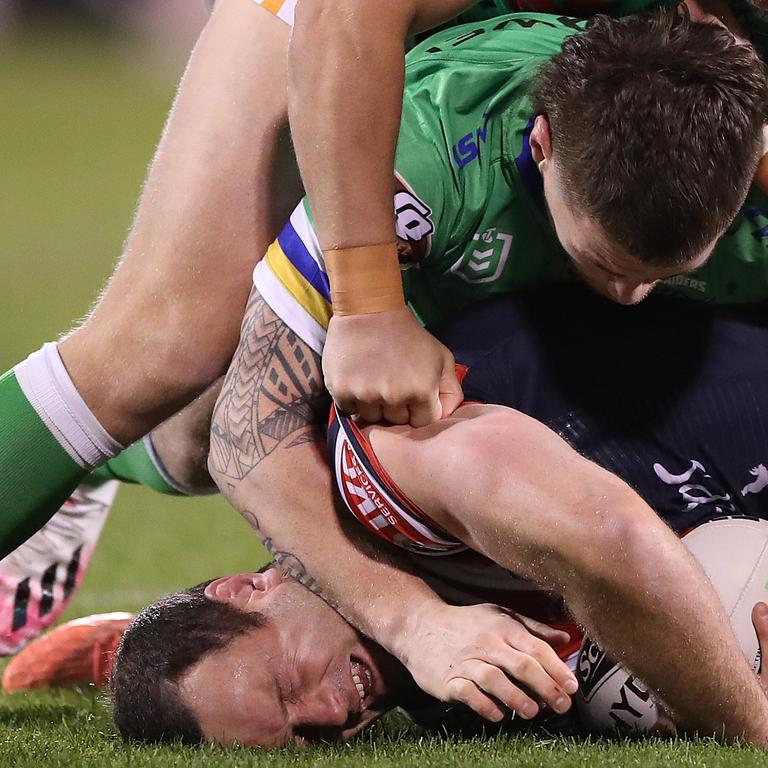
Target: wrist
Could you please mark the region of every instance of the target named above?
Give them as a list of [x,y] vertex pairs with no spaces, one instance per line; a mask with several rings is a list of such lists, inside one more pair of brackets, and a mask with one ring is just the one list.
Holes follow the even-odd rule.
[[389,617],[387,624],[387,639],[377,641],[382,645],[405,666],[409,666],[411,649],[416,640],[429,632],[429,627],[435,626],[434,615],[446,607],[446,603],[433,592],[427,597],[422,595],[410,605],[404,600],[392,601],[398,605],[397,614]]
[[334,316],[362,315],[405,308],[405,304],[396,243],[392,242],[376,245],[328,250],[324,251],[325,263],[331,290],[332,307]]

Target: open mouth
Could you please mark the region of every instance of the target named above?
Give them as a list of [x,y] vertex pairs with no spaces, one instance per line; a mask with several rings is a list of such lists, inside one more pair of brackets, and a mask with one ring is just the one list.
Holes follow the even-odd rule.
[[368,665],[360,659],[355,657],[350,657],[350,669],[352,680],[359,696],[362,709],[366,703],[370,703],[372,696],[374,687],[372,671]]

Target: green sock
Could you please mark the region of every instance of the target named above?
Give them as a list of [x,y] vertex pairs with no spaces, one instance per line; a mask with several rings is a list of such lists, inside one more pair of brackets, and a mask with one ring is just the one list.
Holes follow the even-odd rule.
[[104,465],[93,472],[89,477],[101,482],[111,479],[117,479],[123,482],[143,485],[163,494],[180,496],[185,494],[171,484],[170,479],[151,448],[151,443],[146,438],[136,442]]
[[71,494],[87,473],[61,446],[24,395],[16,379],[15,373],[11,370],[0,376],[0,500],[0,558],[7,555],[43,526]]

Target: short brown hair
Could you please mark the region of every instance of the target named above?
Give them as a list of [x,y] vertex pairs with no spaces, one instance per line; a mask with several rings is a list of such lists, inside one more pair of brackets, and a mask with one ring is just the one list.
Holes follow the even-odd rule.
[[760,157],[768,94],[765,65],[751,46],[738,43],[726,29],[714,24],[694,22],[685,15],[671,10],[616,20],[598,15],[584,33],[567,38],[560,52],[538,72],[534,96],[536,113],[548,116],[553,152],[570,205],[599,222],[607,234],[636,258],[648,264],[674,266],[690,261],[727,229],[744,200]]
[[225,647],[238,636],[267,623],[260,613],[246,613],[227,604],[210,600],[204,593],[209,582],[164,597],[142,611],[125,633],[117,653],[111,679],[113,718],[125,742],[157,743],[177,741],[191,745],[202,743],[204,737],[197,719],[179,696],[178,680],[185,672],[209,654]]

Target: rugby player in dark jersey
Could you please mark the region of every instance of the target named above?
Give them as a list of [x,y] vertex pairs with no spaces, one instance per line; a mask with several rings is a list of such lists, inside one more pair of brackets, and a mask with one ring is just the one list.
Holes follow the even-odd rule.
[[[578,598],[563,540],[599,579],[616,568],[633,568],[625,543],[632,537],[651,535],[664,547],[665,537],[640,525],[630,529],[620,509],[587,507],[597,521],[561,517],[562,497],[593,490],[571,482],[590,459],[633,485],[676,532],[725,514],[762,516],[768,485],[766,462],[768,332],[759,309],[680,311],[679,305],[659,298],[631,311],[573,289],[555,297],[559,318],[539,300],[505,300],[482,308],[439,335],[469,369],[463,382],[468,398],[495,405],[466,404],[448,427],[352,429],[348,422],[331,427],[332,461],[339,477],[348,480],[350,464],[343,459],[345,438],[357,457],[354,466],[394,504],[387,511],[392,527],[365,525],[408,551],[408,564],[432,574],[457,603],[485,597],[549,621],[558,616],[557,606],[542,592],[531,602],[532,586],[512,577],[509,571],[530,577],[565,599],[572,611]],[[312,592],[274,574],[225,577],[190,595],[169,599],[149,609],[128,633],[113,678],[116,720],[127,738],[185,737],[272,744],[349,736],[392,703],[386,696],[388,678],[396,690],[409,690],[394,659],[362,639]],[[598,527],[615,528],[615,553],[605,563],[591,539]],[[614,623],[626,622],[633,597],[599,607]],[[543,472],[555,480],[551,496],[532,489],[530,477]],[[520,506],[535,507],[535,536],[521,529]],[[158,642],[171,633],[194,639],[186,644]],[[755,626],[765,636],[766,616],[756,608]],[[536,466],[520,468],[521,449]],[[540,658],[538,650],[517,638],[521,648]],[[602,339],[598,350],[585,350],[585,342]],[[565,639],[541,629],[534,631],[551,640]],[[437,550],[454,553],[438,558],[427,556]],[[408,532],[418,522],[423,538]],[[476,578],[486,568],[485,586]],[[232,678],[245,681],[233,689]],[[521,551],[521,539],[532,543]]]

